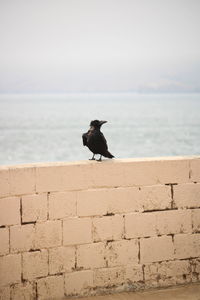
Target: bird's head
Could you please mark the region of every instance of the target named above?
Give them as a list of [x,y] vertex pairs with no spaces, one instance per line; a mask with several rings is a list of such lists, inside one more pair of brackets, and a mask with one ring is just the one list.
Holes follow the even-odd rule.
[[97,129],[95,128],[101,128],[102,125],[108,121],[104,121],[94,120],[92,122],[91,120],[90,127]]

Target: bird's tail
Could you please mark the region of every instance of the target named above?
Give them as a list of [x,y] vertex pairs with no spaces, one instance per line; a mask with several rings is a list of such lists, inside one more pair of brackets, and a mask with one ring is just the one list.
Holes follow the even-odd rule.
[[108,151],[107,150],[105,157],[110,158],[114,158],[114,156]]

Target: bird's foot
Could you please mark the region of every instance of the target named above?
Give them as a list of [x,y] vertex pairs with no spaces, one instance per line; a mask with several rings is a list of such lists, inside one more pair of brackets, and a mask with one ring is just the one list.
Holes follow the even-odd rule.
[[92,159],[88,159],[91,160],[95,160],[95,158],[90,158]]
[[100,158],[96,161],[101,162],[102,160],[102,156],[100,156]]

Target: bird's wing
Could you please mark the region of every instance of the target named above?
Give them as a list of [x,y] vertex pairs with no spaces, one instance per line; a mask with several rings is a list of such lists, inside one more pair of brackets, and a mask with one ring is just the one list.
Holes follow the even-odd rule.
[[86,146],[87,144],[87,133],[85,133],[82,135],[83,145]]
[[102,132],[101,133],[101,139],[103,143],[104,144],[102,144],[105,149],[107,150],[108,148],[107,142]]

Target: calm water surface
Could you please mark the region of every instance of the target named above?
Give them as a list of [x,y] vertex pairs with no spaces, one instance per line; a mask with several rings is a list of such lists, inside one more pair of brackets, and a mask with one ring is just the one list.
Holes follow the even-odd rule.
[[0,165],[37,162],[85,160],[92,156],[88,149],[82,146],[81,134],[88,130],[90,120],[95,119],[108,120],[107,124],[103,125],[102,130],[108,142],[110,152],[114,154],[116,158],[168,156],[179,155],[200,155],[200,94],[157,94],[153,95],[127,94],[91,94],[57,95],[0,95]]

